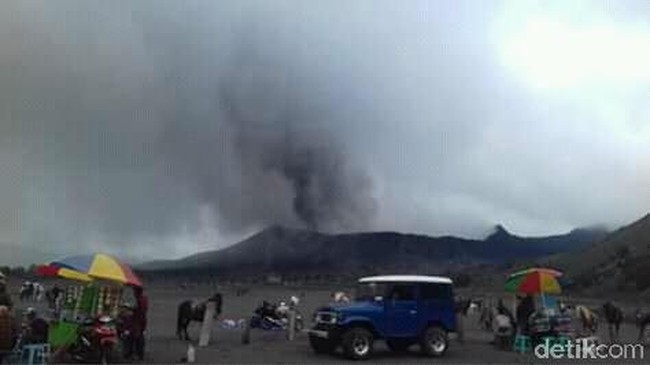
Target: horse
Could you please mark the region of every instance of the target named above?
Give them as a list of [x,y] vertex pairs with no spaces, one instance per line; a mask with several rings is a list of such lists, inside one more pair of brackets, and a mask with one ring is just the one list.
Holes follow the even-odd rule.
[[641,309],[638,309],[635,315],[637,327],[639,328],[639,332],[638,339],[639,342],[643,342],[645,339],[645,335],[646,329],[650,324],[650,312],[647,312]]
[[605,313],[605,317],[608,323],[609,333],[611,342],[618,339],[620,330],[620,325],[623,320],[623,313],[621,309],[617,307],[612,303],[608,301],[603,306]]
[[598,317],[594,311],[585,306],[581,305],[577,305],[575,308],[575,314],[580,320],[582,324],[583,331],[585,331],[588,335],[592,335],[597,332],[598,326]]
[[212,297],[207,300],[197,304],[191,300],[187,300],[180,303],[178,307],[177,324],[176,333],[180,340],[189,340],[189,336],[187,330],[187,328],[192,321],[202,322],[205,316],[206,306],[208,302],[215,302],[215,311],[214,318],[221,314],[222,310],[222,293],[215,293]]

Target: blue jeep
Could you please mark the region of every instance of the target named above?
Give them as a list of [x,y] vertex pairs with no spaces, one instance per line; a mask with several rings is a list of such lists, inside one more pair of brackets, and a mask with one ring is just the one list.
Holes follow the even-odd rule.
[[355,301],[347,304],[334,304],[318,309],[314,315],[314,327],[308,331],[311,347],[317,353],[333,353],[340,344],[346,357],[357,360],[367,359],[372,355],[374,340],[383,339],[391,351],[405,351],[411,346],[417,343],[425,354],[431,356],[442,356],[448,348],[448,332],[455,332],[456,326],[452,282],[449,278],[430,276],[394,275],[369,277],[359,279]]

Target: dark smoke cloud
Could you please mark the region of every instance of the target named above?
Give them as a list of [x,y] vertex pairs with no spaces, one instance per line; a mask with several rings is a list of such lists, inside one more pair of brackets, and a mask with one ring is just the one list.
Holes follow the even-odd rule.
[[273,59],[273,54],[260,54],[260,44],[244,49],[227,62],[225,76],[217,78],[216,83],[206,91],[208,100],[214,97],[214,110],[188,127],[197,129],[179,133],[178,129],[189,128],[172,121],[163,147],[170,158],[184,170],[183,177],[196,187],[200,200],[211,205],[225,224],[221,227],[226,230],[238,230],[253,226],[273,224],[298,225],[311,229],[342,230],[367,228],[373,217],[375,208],[370,180],[359,166],[352,163],[346,156],[337,131],[328,126],[331,122],[343,117],[336,112],[338,104],[317,102],[318,96],[313,92],[318,86],[309,69],[295,70],[300,67],[290,56]]

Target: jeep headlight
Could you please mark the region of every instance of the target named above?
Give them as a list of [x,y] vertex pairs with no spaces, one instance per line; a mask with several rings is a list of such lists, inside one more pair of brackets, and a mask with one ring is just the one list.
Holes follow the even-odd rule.
[[341,312],[335,311],[320,311],[322,312],[317,312],[314,317],[314,321],[317,323],[334,324],[343,320],[343,315]]

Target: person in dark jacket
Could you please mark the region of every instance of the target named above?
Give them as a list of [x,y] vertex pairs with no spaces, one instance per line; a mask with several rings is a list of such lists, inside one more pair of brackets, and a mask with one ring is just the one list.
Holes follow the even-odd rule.
[[26,317],[27,321],[26,326],[26,331],[23,338],[24,342],[30,344],[40,344],[47,343],[48,339],[49,325],[46,320],[39,316],[35,309],[31,308],[27,309]]
[[134,334],[134,307],[128,304],[124,304],[121,308],[117,318],[118,330],[120,337],[123,342],[123,355],[125,360],[131,360],[132,357],[135,351]]
[[535,311],[535,305],[533,299],[529,294],[523,298],[521,300],[516,310],[517,324],[520,333],[525,334],[529,334],[530,330],[530,326],[529,321],[530,317]]
[[134,287],[134,292],[136,303],[133,313],[133,338],[136,355],[140,360],[144,360],[145,336],[147,325],[147,314],[149,305],[148,300],[141,287]]
[[5,306],[10,312],[13,308],[13,303],[10,295],[7,291],[6,286],[4,282],[0,282],[0,306]]
[[13,317],[8,307],[0,304],[0,364],[4,363],[3,362],[3,357],[7,354],[11,352],[15,344],[16,337],[17,333],[17,329],[16,322]]

